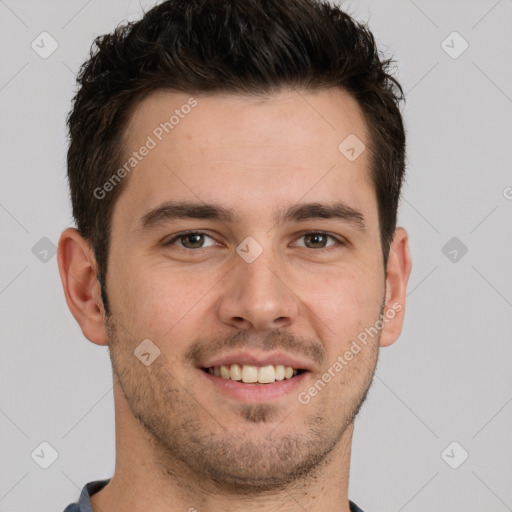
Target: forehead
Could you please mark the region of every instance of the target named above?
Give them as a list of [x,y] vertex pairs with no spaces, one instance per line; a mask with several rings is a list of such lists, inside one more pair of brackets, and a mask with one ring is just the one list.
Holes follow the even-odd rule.
[[[154,92],[136,106],[125,131],[126,159],[134,152],[138,153],[136,166],[130,171],[126,188],[118,201],[120,210],[129,205],[132,213],[129,222],[136,223],[136,214],[169,200],[191,200],[226,204],[230,208],[261,214],[267,210],[295,204],[303,199],[313,202],[342,200],[353,207],[365,210],[370,217],[376,212],[375,197],[368,170],[370,157],[368,129],[362,112],[356,100],[341,88],[314,92],[286,90],[271,95],[258,97],[226,94],[194,95],[165,91]],[[349,145],[362,154],[355,159],[346,158]]]

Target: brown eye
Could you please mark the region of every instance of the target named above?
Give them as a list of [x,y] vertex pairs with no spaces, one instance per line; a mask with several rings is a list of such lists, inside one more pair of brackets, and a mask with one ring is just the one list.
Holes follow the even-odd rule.
[[[310,232],[302,235],[298,240],[304,240],[304,244],[298,244],[298,246],[313,249],[324,249],[334,245],[339,244],[343,245],[342,241],[337,239],[333,236],[326,233],[320,232]],[[332,242],[328,242],[330,238]]]
[[[177,235],[163,245],[169,246],[170,245],[177,245],[186,249],[198,249],[210,246],[215,244],[214,240],[208,235],[204,233],[198,232],[190,232]],[[212,240],[213,243],[205,244],[205,238]]]
[[328,236],[324,234],[318,233],[314,233],[312,234],[308,234],[304,236],[305,241],[306,245],[307,246],[311,248],[324,248],[327,241]]
[[183,235],[180,239],[182,242],[184,247],[189,248],[201,248],[204,242],[204,236],[201,234],[193,233],[195,234],[191,234]]

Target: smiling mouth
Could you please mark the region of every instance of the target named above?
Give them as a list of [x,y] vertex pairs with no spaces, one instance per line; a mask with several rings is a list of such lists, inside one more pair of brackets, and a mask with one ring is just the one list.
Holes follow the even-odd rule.
[[268,384],[284,380],[288,380],[306,371],[302,369],[295,369],[291,367],[282,365],[271,365],[261,366],[232,364],[230,365],[224,365],[206,368],[201,368],[203,371],[226,380],[232,380],[245,383]]

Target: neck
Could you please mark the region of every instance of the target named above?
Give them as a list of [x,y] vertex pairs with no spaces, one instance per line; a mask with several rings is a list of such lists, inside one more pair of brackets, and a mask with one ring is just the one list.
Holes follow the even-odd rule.
[[109,483],[100,491],[91,497],[93,512],[120,512],[126,510],[133,512],[162,512],[187,511],[216,512],[220,510],[231,512],[242,510],[246,512],[282,512],[302,510],[313,512],[349,512],[348,487],[353,423],[349,424],[335,446],[315,468],[312,472],[279,488],[247,491],[221,485],[191,472],[186,465],[162,453],[162,449],[132,415],[125,401],[121,399],[119,389],[115,391],[116,405],[116,466],[114,475]]

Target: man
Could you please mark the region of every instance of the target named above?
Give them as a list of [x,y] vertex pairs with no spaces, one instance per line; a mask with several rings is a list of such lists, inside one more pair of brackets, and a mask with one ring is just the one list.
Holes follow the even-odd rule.
[[83,488],[78,504],[69,505],[65,512],[284,511],[361,511],[347,496],[353,423],[369,391],[380,349],[398,340],[403,322],[407,281],[411,270],[407,231],[395,225],[405,160],[405,133],[398,107],[403,89],[388,73],[389,61],[381,61],[370,31],[336,7],[311,0],[169,0],[149,10],[139,22],[118,27],[113,34],[100,37],[78,77],[79,87],[69,118],[68,172],[76,229],[65,229],[59,243],[58,262],[67,304],[87,339],[98,345],[108,345],[113,367],[116,426],[116,467],[112,479],[91,481]]

